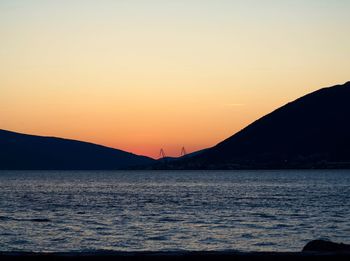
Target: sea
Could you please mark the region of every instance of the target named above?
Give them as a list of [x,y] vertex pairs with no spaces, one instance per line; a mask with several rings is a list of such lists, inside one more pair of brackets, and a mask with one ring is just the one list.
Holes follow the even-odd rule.
[[0,251],[61,252],[106,251],[223,251],[227,250],[242,251],[300,251],[307,242],[314,239],[324,239],[339,242],[350,243],[350,170],[267,170],[265,171],[0,171]]

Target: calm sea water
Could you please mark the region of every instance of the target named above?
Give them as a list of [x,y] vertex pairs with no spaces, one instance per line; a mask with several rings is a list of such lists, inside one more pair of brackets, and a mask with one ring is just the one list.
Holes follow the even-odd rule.
[[129,251],[148,250],[224,250],[261,251],[299,251],[308,240],[321,238],[350,243],[350,170],[322,171],[90,171],[0,171],[0,251],[80,251],[105,250]]

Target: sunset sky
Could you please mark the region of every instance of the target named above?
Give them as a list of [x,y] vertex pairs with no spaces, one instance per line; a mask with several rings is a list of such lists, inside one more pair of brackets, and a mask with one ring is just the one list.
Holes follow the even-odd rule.
[[158,158],[160,147],[170,156],[178,156],[183,145],[189,152],[212,146],[236,132],[261,116],[298,97],[319,88],[343,83],[350,80],[350,1],[346,0],[169,0],[45,0],[0,0],[0,128],[24,133],[69,138],[92,142]]

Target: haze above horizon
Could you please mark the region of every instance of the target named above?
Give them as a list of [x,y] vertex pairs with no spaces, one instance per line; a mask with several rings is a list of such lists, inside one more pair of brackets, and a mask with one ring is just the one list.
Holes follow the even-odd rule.
[[307,1],[247,0],[230,1],[188,0],[170,1],[162,0],[138,1],[134,0],[122,1],[103,0],[99,1],[36,1],[2,0],[0,6],[0,128],[25,133],[48,136],[54,136],[87,141],[157,158],[159,149],[163,148],[168,156],[179,156],[183,145],[189,152],[212,146],[236,132],[261,116],[292,100],[317,89],[349,81],[350,55],[350,1],[311,0]]

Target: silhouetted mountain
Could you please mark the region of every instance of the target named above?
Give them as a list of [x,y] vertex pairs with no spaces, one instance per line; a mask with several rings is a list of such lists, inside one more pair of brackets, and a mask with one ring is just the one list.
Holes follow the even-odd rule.
[[154,160],[144,156],[139,156],[134,154],[119,150],[90,143],[66,139],[21,134],[4,130],[0,130],[0,169],[44,169],[70,170],[105,169],[123,169],[152,164]]
[[253,169],[276,168],[337,168],[350,167],[350,81],[345,84],[321,89],[285,105],[256,121],[234,135],[197,156],[179,161],[163,168],[191,169],[241,169],[246,168]]

